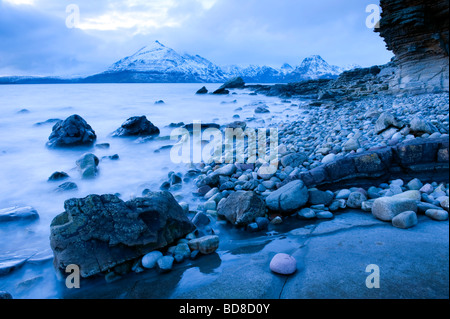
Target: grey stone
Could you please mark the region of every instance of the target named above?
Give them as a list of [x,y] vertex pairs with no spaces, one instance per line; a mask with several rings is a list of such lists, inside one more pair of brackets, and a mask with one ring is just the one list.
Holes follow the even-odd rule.
[[448,219],[448,212],[444,210],[428,209],[425,213],[425,215],[434,220],[439,221],[444,221]]
[[352,192],[349,196],[347,202],[347,206],[351,208],[361,208],[363,202],[367,200],[367,197],[363,194],[361,192],[355,191],[357,192]]
[[423,186],[422,182],[419,179],[415,178],[414,179],[407,183],[407,185],[406,185],[409,190],[420,190]]
[[323,204],[327,206],[331,203],[334,197],[334,193],[327,191],[322,191],[315,188],[308,190],[309,196],[308,203],[313,204],[311,205]]
[[210,236],[206,236],[192,240],[188,242],[189,247],[192,251],[197,250],[201,252],[203,254],[211,254],[215,252],[218,249],[219,245],[219,237],[216,235],[208,235]]
[[394,227],[405,229],[410,228],[415,226],[418,222],[416,213],[413,211],[407,211],[399,214],[394,217],[393,216],[392,223]]
[[316,217],[316,214],[314,210],[310,208],[303,208],[297,213],[297,217],[300,219],[312,219]]
[[417,212],[417,205],[415,200],[398,198],[392,197],[383,197],[375,200],[372,207],[372,214],[377,218],[383,221],[391,221],[397,215],[403,212],[408,211],[412,211]]
[[248,224],[253,222],[257,217],[263,217],[265,214],[265,204],[263,200],[257,195],[251,191],[236,191],[230,195],[226,198],[220,201],[217,208],[217,214],[226,218],[230,222],[234,225],[239,226],[244,226]]
[[266,203],[267,207],[271,210],[280,212],[285,213],[291,212],[301,208],[307,203],[308,199],[308,190],[304,185],[303,181],[299,180],[295,180],[283,186],[270,194],[266,198]]

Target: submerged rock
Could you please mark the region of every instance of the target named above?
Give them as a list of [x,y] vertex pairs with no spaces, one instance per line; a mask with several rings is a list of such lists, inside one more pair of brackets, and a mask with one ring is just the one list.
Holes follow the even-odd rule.
[[87,179],[94,178],[97,174],[98,170],[97,169],[99,163],[99,159],[94,154],[90,153],[87,153],[83,155],[76,161],[76,164],[80,172],[81,172],[82,178]]
[[87,122],[83,118],[78,115],[72,115],[62,122],[58,122],[53,126],[51,135],[49,136],[49,140],[46,145],[50,148],[60,148],[78,146],[92,146],[96,140],[96,136],[95,132]]
[[33,207],[29,206],[24,206],[26,207],[12,207],[8,208],[0,209],[0,222],[18,221],[27,220],[32,220],[39,219],[39,215],[38,213]]
[[90,195],[84,198],[73,198],[64,202],[65,212],[55,217],[50,225],[50,242],[54,255],[54,264],[57,269],[64,270],[67,265],[76,264],[80,266],[81,277],[88,277],[111,269],[126,262],[140,257],[154,250],[165,247],[193,231],[195,227],[186,216],[180,206],[169,192],[150,193],[146,196],[125,202],[114,195]]
[[48,179],[49,183],[51,181],[60,181],[69,178],[69,175],[67,173],[63,172],[54,172]]

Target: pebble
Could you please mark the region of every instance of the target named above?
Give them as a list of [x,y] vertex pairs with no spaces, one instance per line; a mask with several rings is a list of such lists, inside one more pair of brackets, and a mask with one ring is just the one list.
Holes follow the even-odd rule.
[[444,210],[434,209],[428,209],[425,213],[425,215],[434,220],[439,221],[444,221],[448,219],[448,212]]
[[414,227],[418,222],[416,213],[413,211],[407,211],[399,214],[395,216],[392,220],[392,225],[395,227],[403,229]]
[[297,263],[295,258],[287,254],[283,253],[277,253],[272,259],[270,263],[270,270],[274,272],[275,273],[283,275],[289,275],[294,274],[297,268]]
[[175,260],[174,257],[170,256],[163,256],[157,260],[157,266],[159,271],[163,272],[167,272],[171,270],[172,269],[174,260]]
[[162,258],[163,256],[163,254],[161,252],[157,251],[153,251],[143,256],[141,262],[143,267],[149,269],[151,269],[155,267],[158,259]]

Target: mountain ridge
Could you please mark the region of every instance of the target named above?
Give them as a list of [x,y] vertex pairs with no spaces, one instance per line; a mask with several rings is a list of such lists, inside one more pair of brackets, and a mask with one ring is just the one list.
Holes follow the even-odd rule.
[[103,72],[82,78],[68,79],[57,77],[6,77],[0,78],[0,84],[27,83],[49,83],[53,81],[57,83],[222,83],[231,78],[241,76],[246,83],[281,83],[296,82],[315,79],[335,79],[341,72],[351,69],[330,65],[319,55],[313,55],[304,59],[300,65],[293,67],[285,62],[279,69],[269,66],[249,65],[244,67],[235,65],[220,66],[199,55],[193,55],[186,53],[180,54],[157,40],[143,47],[131,55],[123,58],[114,63]]

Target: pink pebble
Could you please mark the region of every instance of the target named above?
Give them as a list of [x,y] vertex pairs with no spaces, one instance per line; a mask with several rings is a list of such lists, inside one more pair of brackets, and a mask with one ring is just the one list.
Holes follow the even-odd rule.
[[289,255],[282,253],[278,253],[280,254],[275,255],[271,261],[270,264],[270,268],[273,272],[284,275],[289,275],[293,274],[296,270],[297,266],[296,259],[293,257]]

